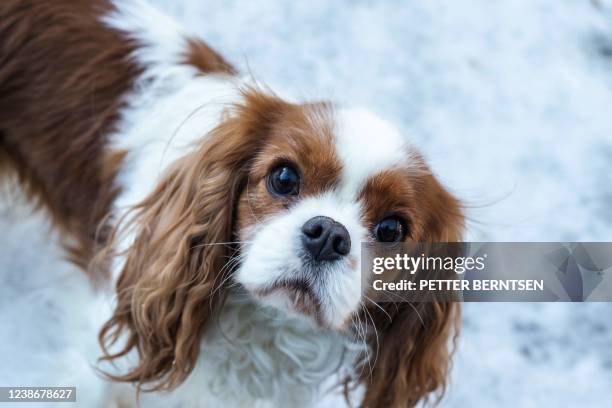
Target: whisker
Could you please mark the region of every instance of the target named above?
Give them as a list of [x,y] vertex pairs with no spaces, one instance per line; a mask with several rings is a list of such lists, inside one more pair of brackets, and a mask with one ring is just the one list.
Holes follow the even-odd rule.
[[222,280],[213,290],[211,293],[211,297],[213,297],[224,285],[232,276],[231,272],[233,267],[235,266],[236,262],[233,262],[230,266],[230,263],[226,264],[227,267],[224,267],[224,270],[221,271]]
[[[423,327],[427,327],[423,319],[418,310],[414,305],[412,302],[407,301],[399,295],[392,292],[387,292],[388,295],[395,296],[399,299],[401,303],[408,303],[417,315]],[[399,310],[398,306],[398,302],[394,302],[397,311]]]
[[[370,370],[370,374],[372,374],[372,370],[370,364],[370,356],[369,347],[367,346],[367,342],[364,328],[363,327],[359,314],[356,315],[358,324],[356,326],[358,336],[364,346],[366,356],[365,356]],[[362,375],[364,368],[365,370],[365,365],[363,365],[360,372],[360,376]]]
[[[231,273],[233,269],[242,259],[241,254],[239,254],[232,258],[226,263],[224,265],[219,272],[219,275],[215,279],[213,283],[214,286],[209,297],[209,305],[212,309],[213,304],[212,304],[215,294],[220,291],[227,281],[231,279],[232,275]],[[217,284],[217,280],[221,279],[221,282]]]
[[416,307],[410,302],[406,302],[410,305],[417,315],[419,319],[420,320],[423,327],[426,327],[426,325],[422,317]]
[[[355,340],[360,340],[358,341],[362,342],[362,340],[359,334],[358,326],[355,321],[355,317],[351,317],[352,324],[356,331],[356,335],[357,339]],[[364,362],[360,360],[361,369],[359,373],[359,377],[361,377],[364,369],[365,368],[363,363]],[[366,360],[367,358],[367,349],[366,351]]]
[[212,101],[203,103],[193,109],[181,122],[177,127],[168,140],[165,145],[162,155],[160,163],[161,165],[165,159],[168,150],[172,142],[177,135],[187,122],[194,118],[196,114],[197,114],[206,107],[216,104],[223,105],[227,104],[216,101]]
[[218,242],[202,244],[198,244],[191,247],[190,248],[192,249],[202,247],[210,246],[223,245],[242,244],[249,244],[253,242],[254,241],[230,241],[226,242]]
[[372,323],[372,325],[376,338],[376,351],[374,360],[373,365],[375,366],[377,361],[379,350],[380,345],[379,342],[379,338],[377,329],[373,318],[363,303],[361,305],[362,308],[370,319]]
[[[369,347],[367,347],[368,353],[367,357],[368,365],[370,373],[370,378],[374,377],[373,376],[373,368],[369,351]],[[363,330],[364,332],[364,345],[367,346],[366,339],[366,329],[367,321],[365,326],[364,324]],[[377,350],[378,348],[378,336],[376,333],[377,345]],[[361,307],[363,310],[363,303],[361,303]],[[376,361],[377,356],[374,360]]]
[[237,263],[242,259],[238,256],[229,259],[223,266],[219,272],[219,275],[215,278],[215,284],[219,277],[223,280],[226,274],[230,272]]
[[392,322],[392,318],[387,311],[383,308],[376,302],[364,294],[364,298],[372,303],[382,311],[383,311],[388,318],[390,322]]

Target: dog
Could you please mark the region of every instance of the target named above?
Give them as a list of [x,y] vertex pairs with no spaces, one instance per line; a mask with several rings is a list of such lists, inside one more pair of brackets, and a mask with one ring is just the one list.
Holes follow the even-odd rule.
[[327,383],[343,386],[346,397],[364,407],[412,406],[444,391],[452,351],[449,343],[458,330],[459,307],[452,303],[381,303],[370,300],[364,290],[360,256],[360,242],[440,242],[461,240],[464,220],[461,203],[435,178],[422,157],[394,125],[365,109],[342,106],[328,101],[298,101],[260,85],[242,73],[208,45],[141,0],[5,0],[0,3],[0,158],[4,176],[17,178],[28,197],[41,207],[64,238],[66,254],[85,271],[98,291],[111,297],[112,311],[100,329],[100,365],[110,388],[107,404],[155,406],[312,406],[324,395]]

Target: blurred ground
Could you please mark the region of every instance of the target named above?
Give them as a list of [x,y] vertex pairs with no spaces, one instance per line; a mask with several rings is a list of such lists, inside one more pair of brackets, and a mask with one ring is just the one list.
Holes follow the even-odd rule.
[[[329,97],[347,103],[367,106],[400,124],[426,155],[439,177],[467,202],[471,220],[468,239],[483,241],[612,241],[612,0],[521,0],[403,1],[369,2],[356,0],[291,2],[238,0],[220,2],[188,0],[158,0],[154,1],[204,38],[243,70],[249,69],[259,80],[288,89],[307,98]],[[612,407],[612,304],[466,304],[462,334],[451,385],[441,406],[554,407]],[[0,323],[4,340],[0,342],[0,383],[40,380],[50,373],[57,376],[80,361],[68,340],[52,330],[61,310],[87,296],[79,279],[62,270],[38,217],[27,215],[22,204],[0,200]],[[66,365],[55,359],[35,374],[24,369],[38,361],[48,347],[74,359]],[[88,329],[84,311],[75,309],[70,326],[86,334]],[[45,298],[60,276],[68,276],[52,294],[62,298],[59,306]],[[37,332],[32,330],[27,319],[48,315]]]

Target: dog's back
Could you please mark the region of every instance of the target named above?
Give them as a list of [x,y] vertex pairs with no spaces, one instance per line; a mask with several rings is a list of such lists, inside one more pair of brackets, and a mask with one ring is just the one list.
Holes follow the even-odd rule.
[[71,248],[75,259],[84,262],[91,256],[99,224],[108,212],[117,190],[112,181],[122,158],[121,153],[105,154],[108,137],[117,121],[124,98],[139,70],[128,59],[136,46],[117,32],[103,25],[99,18],[110,11],[110,4],[102,0],[59,0],[51,2],[32,0],[5,0],[0,3],[0,115],[0,160],[3,168],[17,174],[28,195],[49,210],[54,222],[64,230],[79,238],[77,245]]

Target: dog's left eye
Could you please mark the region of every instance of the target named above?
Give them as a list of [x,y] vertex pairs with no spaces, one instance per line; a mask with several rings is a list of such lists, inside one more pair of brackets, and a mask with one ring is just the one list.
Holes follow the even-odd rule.
[[379,242],[397,242],[402,241],[406,234],[406,229],[405,222],[398,217],[394,216],[390,216],[381,220],[375,228],[375,236]]
[[274,168],[270,173],[268,177],[268,189],[275,194],[285,196],[291,196],[299,194],[300,181],[300,177],[296,169],[287,164],[283,164]]

